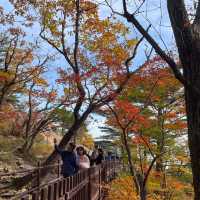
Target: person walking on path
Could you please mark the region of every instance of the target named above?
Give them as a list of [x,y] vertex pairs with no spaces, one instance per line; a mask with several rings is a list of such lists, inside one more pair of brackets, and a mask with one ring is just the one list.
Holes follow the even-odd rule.
[[93,166],[95,165],[95,161],[98,155],[98,146],[95,146],[95,148],[91,155],[90,160],[90,165]]
[[98,150],[98,155],[96,159],[95,160],[96,165],[101,164],[104,158],[103,153],[103,151],[100,147]]
[[61,156],[63,164],[62,167],[61,174],[62,174],[64,178],[71,176],[72,176],[76,173],[78,172],[78,167],[76,163],[76,156],[74,152],[75,146],[73,143],[69,143],[67,146],[67,150],[63,150],[59,148],[57,144],[57,140],[55,139],[54,138],[54,143],[56,152]]
[[109,151],[107,154],[107,157],[106,155],[105,160],[110,161],[112,160],[112,152]]
[[80,146],[76,148],[77,152],[77,159],[76,159],[78,167],[79,167],[79,170],[84,169],[88,169],[90,166],[90,161],[87,155],[86,154],[84,147]]

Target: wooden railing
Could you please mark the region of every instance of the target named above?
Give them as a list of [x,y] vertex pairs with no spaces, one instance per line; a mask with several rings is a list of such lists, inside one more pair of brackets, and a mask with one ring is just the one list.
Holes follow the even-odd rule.
[[120,161],[116,160],[112,161],[106,161],[99,165],[79,172],[73,176],[64,178],[60,175],[60,164],[56,165],[57,171],[57,177],[50,182],[41,184],[40,181],[40,171],[41,167],[38,167],[38,171],[34,169],[34,171],[39,172],[35,174],[37,182],[35,186],[28,190],[24,192],[19,194],[11,199],[16,200],[100,200],[104,198],[105,192],[104,184],[106,184],[116,177],[117,174],[121,171],[123,167]]

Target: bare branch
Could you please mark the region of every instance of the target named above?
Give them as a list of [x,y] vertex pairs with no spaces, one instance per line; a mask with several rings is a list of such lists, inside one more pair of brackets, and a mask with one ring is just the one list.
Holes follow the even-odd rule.
[[[137,43],[134,49],[134,51],[132,55],[133,56],[131,56],[125,61],[125,65],[127,70],[127,75],[128,77],[130,73],[129,68],[129,63],[135,58],[137,51],[138,48],[142,41],[143,41],[144,37],[142,37]],[[148,29],[151,27],[148,27],[147,32],[148,30]]]
[[122,124],[117,113],[109,104],[108,102],[107,104],[106,104],[111,111],[117,121],[118,124],[122,130],[125,130],[126,129]]
[[28,134],[30,130],[32,117],[33,108],[32,105],[32,96],[33,88],[35,84],[33,83],[32,83],[29,90],[28,101],[29,108],[28,113],[28,118],[26,122],[26,127],[25,134],[27,140],[28,138]]
[[63,52],[63,54],[66,60],[73,69],[74,71],[74,67],[75,68],[73,63],[71,61],[68,56],[68,53],[65,46],[65,33],[66,19],[66,11],[64,11],[63,14],[63,21],[61,25],[62,29],[61,34],[61,41]]
[[118,15],[122,16],[124,15],[114,10],[110,4],[109,4],[107,0],[105,0],[105,1],[107,5],[111,10],[112,12]]
[[[18,39],[18,35],[14,37],[10,40],[9,46],[6,52],[5,61],[4,66],[5,64],[5,71],[7,71],[12,60],[16,50],[17,46]],[[11,55],[9,55],[10,53],[11,48],[12,48],[12,52]],[[12,44],[14,41],[14,47]]]
[[78,66],[77,56],[78,52],[79,40],[79,28],[80,12],[80,4],[79,0],[76,0],[76,14],[75,29],[75,34],[74,49],[74,59],[75,67],[75,71],[77,74],[79,70],[77,69],[79,69]]
[[198,2],[198,4],[197,9],[194,21],[193,23],[196,24],[200,24],[200,0]]

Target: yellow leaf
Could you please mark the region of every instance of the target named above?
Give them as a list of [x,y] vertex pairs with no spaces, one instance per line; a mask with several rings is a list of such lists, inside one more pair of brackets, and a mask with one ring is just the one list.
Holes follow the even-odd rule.
[[132,39],[127,41],[127,45],[129,48],[136,45],[138,41],[136,39]]
[[35,84],[40,85],[47,86],[48,84],[46,80],[42,78],[35,78],[34,81]]
[[0,81],[3,80],[3,81],[8,80],[12,78],[12,74],[9,72],[0,71]]
[[64,88],[64,92],[66,96],[69,92],[69,89],[68,88]]

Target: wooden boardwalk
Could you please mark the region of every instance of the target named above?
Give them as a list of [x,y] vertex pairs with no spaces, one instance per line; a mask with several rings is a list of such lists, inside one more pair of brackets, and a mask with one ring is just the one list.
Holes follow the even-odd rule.
[[122,166],[120,161],[114,160],[112,161],[106,161],[99,165],[79,172],[75,175],[67,178],[63,178],[60,174],[60,165],[57,165],[58,178],[55,179],[49,182],[44,184],[40,184],[39,177],[40,177],[39,170],[35,177],[38,182],[37,186],[34,187],[12,198],[14,200],[100,200],[104,198],[105,194],[105,189],[104,185],[108,183],[115,178],[118,173],[122,170]]

